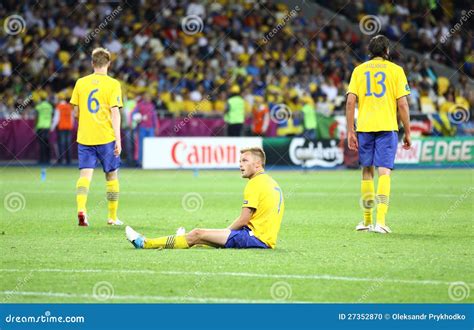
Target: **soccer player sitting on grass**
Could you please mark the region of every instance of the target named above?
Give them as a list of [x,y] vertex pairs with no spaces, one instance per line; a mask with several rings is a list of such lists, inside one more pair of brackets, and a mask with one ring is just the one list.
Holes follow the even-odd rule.
[[269,175],[264,172],[265,154],[261,147],[241,149],[240,164],[241,177],[249,179],[244,191],[244,198],[240,215],[227,229],[194,229],[189,233],[181,235],[174,235],[151,239],[141,235],[128,226],[126,228],[126,237],[136,248],[153,249],[185,249],[197,245],[206,245],[215,247],[236,248],[275,248],[277,237],[284,211],[284,203],[282,191],[276,182]]

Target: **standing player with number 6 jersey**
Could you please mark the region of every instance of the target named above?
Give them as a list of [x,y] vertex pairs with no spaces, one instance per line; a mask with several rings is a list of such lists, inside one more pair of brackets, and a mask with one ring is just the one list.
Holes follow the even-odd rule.
[[[403,142],[403,149],[409,149],[411,145],[409,109],[407,100],[410,90],[403,68],[389,61],[389,41],[385,36],[379,35],[371,39],[368,48],[372,59],[354,68],[347,93],[346,113],[349,149],[359,151],[359,161],[362,167],[361,198],[363,206],[363,221],[356,226],[356,231],[372,231],[384,234],[392,232],[386,224],[385,218],[388,210],[390,191],[390,175],[393,168],[398,142],[398,132],[397,109],[405,131]],[[374,184],[374,167],[378,167],[378,183],[376,196]],[[358,101],[357,129],[355,130],[354,122],[355,102]],[[376,203],[376,223],[374,227],[372,211]]]
[[103,48],[95,48],[92,53],[92,64],[94,73],[78,79],[75,85],[70,103],[74,105],[75,111],[78,117],[79,126],[77,135],[80,176],[76,185],[76,195],[79,226],[89,226],[86,208],[87,197],[93,172],[98,162],[100,162],[106,177],[106,186],[108,206],[108,225],[123,225],[117,217],[119,191],[118,172],[120,165],[121,144],[120,127],[120,109],[122,105],[122,99],[120,83],[106,74],[111,61],[110,52]]

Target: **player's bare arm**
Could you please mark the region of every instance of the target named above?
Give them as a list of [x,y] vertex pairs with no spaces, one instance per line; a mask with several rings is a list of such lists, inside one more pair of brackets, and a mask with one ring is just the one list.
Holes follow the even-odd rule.
[[408,103],[407,98],[405,95],[397,100],[397,105],[398,113],[402,122],[405,131],[403,139],[403,148],[408,150],[411,146],[411,139],[410,122],[409,107]]
[[348,145],[350,150],[354,150],[354,151],[358,149],[358,145],[357,138],[354,126],[354,120],[355,106],[357,101],[357,97],[356,95],[352,93],[348,93],[347,95],[346,106],[346,117],[347,125]]
[[233,230],[238,230],[248,225],[249,222],[252,216],[256,209],[244,207],[243,206],[240,216],[234,220],[234,221],[228,228],[228,229]]
[[121,145],[121,134],[120,130],[121,124],[120,110],[119,107],[112,107],[111,110],[111,115],[112,125],[115,135],[116,140],[115,141],[115,148],[114,152],[115,156],[119,156],[121,153],[122,148]]

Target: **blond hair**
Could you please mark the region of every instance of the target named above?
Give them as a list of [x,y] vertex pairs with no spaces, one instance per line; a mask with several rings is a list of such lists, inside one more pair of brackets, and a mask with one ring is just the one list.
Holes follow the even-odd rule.
[[110,53],[107,49],[99,47],[100,48],[95,48],[92,52],[92,64],[94,67],[98,67],[98,68],[106,66],[110,61],[111,57]]
[[266,166],[265,165],[266,160],[266,156],[264,150],[260,147],[245,147],[247,148],[242,148],[240,151],[241,154],[248,152],[249,152],[254,156],[260,159],[262,163],[262,167]]

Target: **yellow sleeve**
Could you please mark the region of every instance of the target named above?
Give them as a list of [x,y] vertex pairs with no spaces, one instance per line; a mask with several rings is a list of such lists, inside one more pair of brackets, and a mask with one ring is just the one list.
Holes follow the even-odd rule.
[[244,198],[242,206],[243,207],[258,209],[258,202],[259,198],[258,191],[255,186],[254,184],[253,184],[249,181],[246,186],[244,192]]
[[122,93],[120,83],[117,81],[115,81],[112,88],[112,91],[110,95],[109,104],[111,108],[113,107],[117,107],[121,108],[123,107],[122,98]]
[[357,83],[357,71],[354,69],[353,73],[352,73],[350,81],[347,92],[346,94],[347,94],[351,93],[356,95],[357,96],[358,96]]
[[402,97],[410,94],[410,88],[408,84],[406,76],[403,69],[400,66],[397,76],[396,95],[396,99],[398,99]]
[[78,105],[79,105],[78,87],[79,83],[77,81],[76,83],[73,90],[71,98],[70,103],[77,106]]

